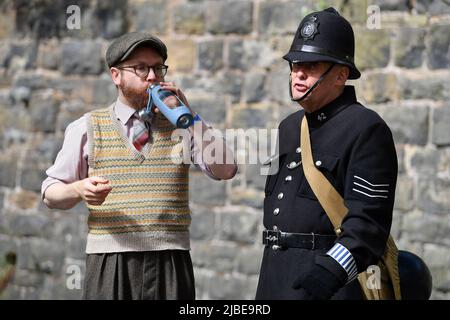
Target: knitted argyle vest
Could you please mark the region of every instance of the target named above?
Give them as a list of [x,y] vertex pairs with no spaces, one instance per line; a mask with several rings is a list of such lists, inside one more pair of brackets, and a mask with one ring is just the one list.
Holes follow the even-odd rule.
[[151,127],[149,147],[140,152],[135,149],[121,128],[112,105],[108,108],[95,111],[88,114],[88,118],[89,176],[99,176],[108,179],[112,189],[101,206],[87,205],[90,212],[88,219],[88,233],[86,253],[97,253],[178,249],[190,249],[188,228],[191,220],[188,199],[188,165],[179,163],[182,156],[179,143],[170,139],[175,127],[161,115],[156,115]]

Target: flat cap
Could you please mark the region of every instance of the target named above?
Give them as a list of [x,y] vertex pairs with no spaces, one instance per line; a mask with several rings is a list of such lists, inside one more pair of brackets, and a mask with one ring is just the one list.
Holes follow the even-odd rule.
[[153,48],[160,54],[164,61],[167,59],[167,49],[164,43],[158,38],[152,35],[147,33],[136,32],[132,32],[123,35],[113,41],[108,48],[106,54],[106,60],[108,67],[112,67],[129,57],[134,50],[139,46],[144,44],[149,46]]

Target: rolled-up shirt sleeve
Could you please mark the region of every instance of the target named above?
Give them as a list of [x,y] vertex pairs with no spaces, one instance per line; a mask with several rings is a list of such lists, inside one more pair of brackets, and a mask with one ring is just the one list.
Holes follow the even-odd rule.
[[[207,163],[204,162],[203,157],[203,153],[202,155],[203,148],[199,147],[195,141],[194,136],[190,133],[192,132],[188,131],[189,133],[190,138],[190,142],[191,160],[193,164],[209,177],[214,180],[221,180],[212,173]],[[201,121],[203,122],[208,129],[212,129],[212,126],[208,123],[202,119]],[[223,149],[221,150],[225,150],[226,146],[226,141],[224,137],[222,137],[223,143]]]
[[57,156],[53,165],[46,171],[47,177],[43,182],[41,188],[41,194],[43,198],[47,188],[52,185],[59,182],[70,183],[86,178],[88,175],[88,165],[87,130],[86,117],[84,116],[68,125],[65,132],[63,145]]
[[[190,150],[191,148],[191,160],[196,167],[198,168],[209,177],[214,180],[221,180],[215,176],[211,171],[208,165],[203,161],[203,157],[200,149],[195,142],[195,141],[192,135],[190,135],[191,141]],[[225,144],[225,139],[224,142]]]

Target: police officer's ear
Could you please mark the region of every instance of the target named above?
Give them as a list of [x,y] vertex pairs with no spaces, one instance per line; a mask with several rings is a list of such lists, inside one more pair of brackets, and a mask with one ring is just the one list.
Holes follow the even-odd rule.
[[345,85],[348,79],[350,71],[349,67],[348,67],[344,65],[338,65],[337,68],[336,81],[336,85]]

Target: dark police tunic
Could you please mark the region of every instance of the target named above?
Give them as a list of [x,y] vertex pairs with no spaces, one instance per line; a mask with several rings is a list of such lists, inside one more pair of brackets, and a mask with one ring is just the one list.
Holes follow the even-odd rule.
[[[343,198],[349,211],[342,224],[342,234],[335,240],[350,251],[356,263],[358,273],[366,270],[368,266],[375,264],[384,251],[385,246],[391,227],[397,172],[397,157],[391,131],[383,120],[374,112],[364,107],[356,101],[354,87],[346,86],[342,95],[332,102],[313,113],[307,114],[311,139],[312,152],[315,164],[333,185]],[[327,215],[317,200],[304,175],[302,165],[293,166],[301,161],[300,138],[300,124],[305,112],[301,110],[292,114],[282,121],[279,127],[279,168],[276,174],[268,176],[265,188],[264,213],[264,225],[266,229],[277,228],[283,232],[334,235],[334,229]],[[313,262],[315,255],[327,252],[330,248],[315,250],[296,248],[288,248],[276,250],[266,245],[263,255],[256,299],[304,299],[304,291],[291,289],[293,281],[305,270],[305,264]],[[332,299],[361,299],[362,295],[358,281],[354,280],[339,290]]]

